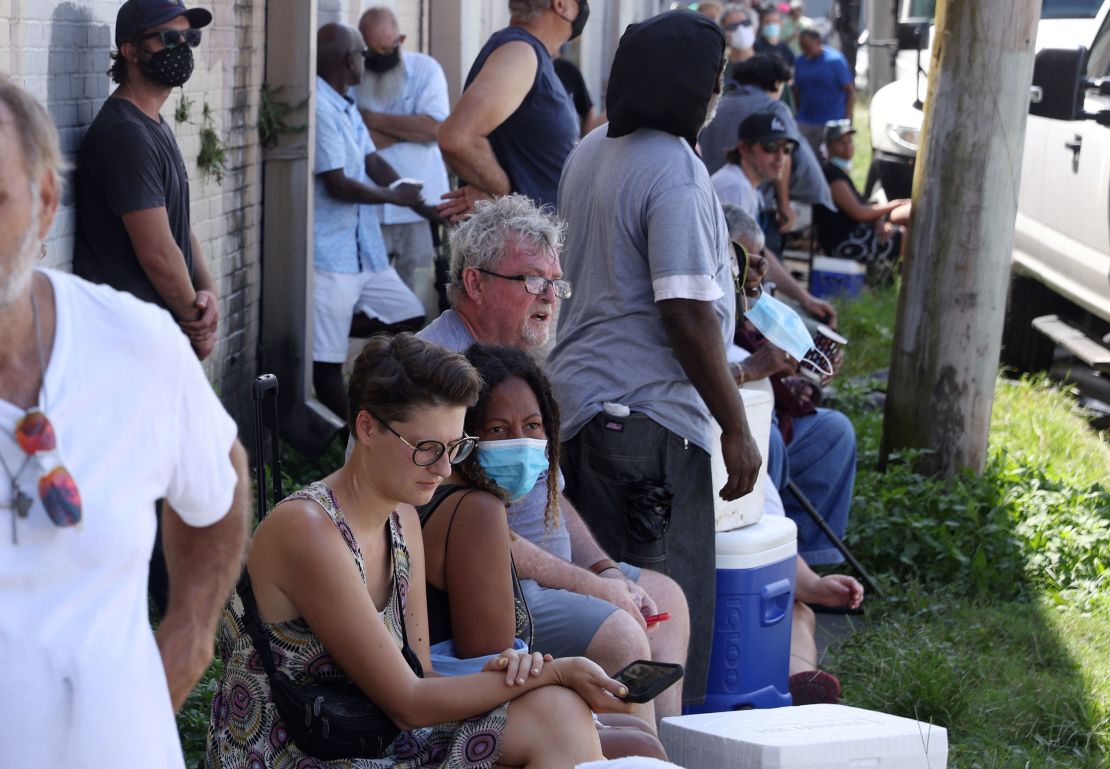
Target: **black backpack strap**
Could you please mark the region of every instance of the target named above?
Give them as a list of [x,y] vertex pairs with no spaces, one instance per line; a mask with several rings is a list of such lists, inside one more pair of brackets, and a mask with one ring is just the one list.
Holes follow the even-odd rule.
[[276,672],[276,667],[274,662],[271,648],[267,639],[258,613],[256,600],[247,570],[245,566],[236,589],[244,608],[243,619],[244,629],[250,638],[261,663],[267,675],[272,677]]

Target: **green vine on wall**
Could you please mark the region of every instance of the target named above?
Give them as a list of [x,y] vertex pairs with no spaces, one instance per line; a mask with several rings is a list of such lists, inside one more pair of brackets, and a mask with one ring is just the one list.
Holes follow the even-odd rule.
[[284,85],[272,88],[267,82],[261,86],[260,93],[258,128],[260,141],[262,148],[271,148],[277,144],[282,134],[299,133],[305,131],[307,126],[303,124],[297,125],[291,125],[285,121],[289,114],[304,107],[308,99],[294,105],[278,98],[286,88]]
[[198,167],[206,177],[214,177],[217,184],[221,184],[226,165],[227,155],[227,148],[215,130],[215,123],[210,106],[206,101],[203,106],[201,131],[200,132],[201,147],[197,160]]
[[175,108],[174,115],[175,123],[179,124],[188,122],[190,117],[191,110],[194,102],[182,91],[178,102]]

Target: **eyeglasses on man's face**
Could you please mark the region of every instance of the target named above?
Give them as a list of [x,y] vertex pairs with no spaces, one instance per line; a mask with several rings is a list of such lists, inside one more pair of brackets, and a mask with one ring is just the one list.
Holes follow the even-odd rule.
[[560,299],[569,299],[573,292],[573,286],[571,282],[564,279],[556,279],[552,280],[536,275],[506,275],[482,268],[474,268],[478,272],[507,280],[523,282],[526,292],[533,295],[541,296],[546,293],[548,286],[552,288],[556,297]]
[[758,144],[765,153],[770,154],[776,154],[780,153],[784,155],[790,155],[793,151],[794,147],[793,143],[784,141],[780,142],[768,141],[770,142],[759,142]]
[[368,409],[365,410],[376,419],[407,446],[413,450],[412,461],[418,466],[425,467],[433,465],[446,453],[450,464],[457,465],[466,459],[477,445],[479,438],[465,435],[460,438],[447,444],[431,439],[419,441],[413,444],[399,433],[387,422]]
[[173,49],[184,43],[193,49],[200,45],[202,37],[202,30],[191,28],[186,30],[166,29],[144,35],[139,38],[137,42],[142,42],[156,37],[160,39],[164,47],[168,49]]

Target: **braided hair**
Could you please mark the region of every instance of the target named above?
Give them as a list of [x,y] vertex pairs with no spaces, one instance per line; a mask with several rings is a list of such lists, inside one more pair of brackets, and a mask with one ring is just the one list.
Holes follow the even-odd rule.
[[[517,349],[484,344],[475,344],[466,351],[465,356],[481,377],[482,383],[476,404],[467,410],[463,427],[468,435],[477,435],[486,417],[486,410],[493,390],[508,379],[519,377],[530,387],[537,400],[548,445],[547,499],[544,518],[545,527],[550,528],[558,525],[559,426],[559,410],[548,380],[530,354]],[[505,492],[487,477],[479,462],[475,450],[455,469],[471,485],[491,493],[505,502]]]

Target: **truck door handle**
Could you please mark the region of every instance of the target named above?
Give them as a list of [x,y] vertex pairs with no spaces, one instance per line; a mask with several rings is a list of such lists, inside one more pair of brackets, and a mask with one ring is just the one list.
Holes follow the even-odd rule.
[[1071,151],[1072,155],[1072,167],[1073,173],[1078,173],[1080,153],[1082,148],[1082,135],[1075,135],[1073,139],[1065,142],[1065,148]]

